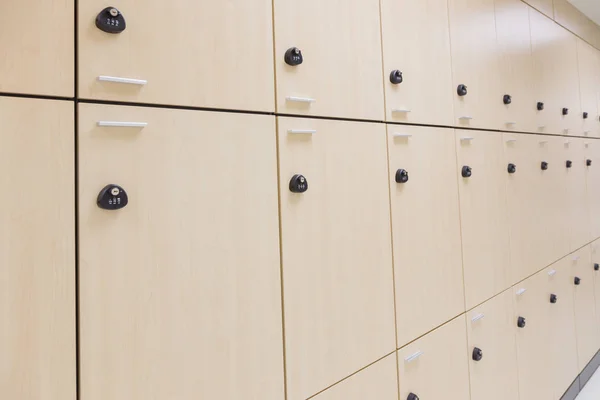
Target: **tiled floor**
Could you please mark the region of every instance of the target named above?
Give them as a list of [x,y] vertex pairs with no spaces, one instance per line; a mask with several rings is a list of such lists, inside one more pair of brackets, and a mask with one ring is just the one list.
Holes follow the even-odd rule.
[[596,400],[600,399],[600,369],[598,369],[591,378],[585,386],[581,393],[578,395],[577,400]]

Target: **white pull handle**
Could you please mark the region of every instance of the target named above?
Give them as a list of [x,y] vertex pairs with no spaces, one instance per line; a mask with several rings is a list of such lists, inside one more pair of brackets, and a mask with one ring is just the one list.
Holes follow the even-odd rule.
[[472,318],[472,322],[476,322],[484,318],[486,316],[482,313],[481,313],[473,317]]
[[511,122],[506,122],[506,125],[516,125],[517,123],[513,121],[509,121]]
[[316,102],[316,100],[312,98],[299,97],[293,96],[289,96],[285,98],[287,99],[285,100],[292,102],[308,103],[312,103]]
[[458,120],[471,120],[474,118],[470,116],[462,116],[458,118],[460,119]]
[[119,77],[107,76],[99,76],[97,80],[101,81],[119,83],[138,85],[145,85],[149,82],[147,80],[128,78]]
[[405,134],[399,133],[395,133],[394,132],[393,137],[398,138],[408,138],[412,137],[412,134]]
[[421,351],[417,351],[417,352],[405,358],[405,362],[409,363],[417,359],[422,355],[425,354]]
[[563,143],[567,146],[570,144],[570,140],[569,142],[568,140]]
[[545,129],[547,127],[544,125],[542,125],[537,128],[541,129]]
[[549,142],[547,140],[543,140],[538,143],[543,144],[545,144]]
[[548,271],[548,275],[550,276],[554,276],[557,272],[557,271],[553,269],[553,270]]
[[578,261],[580,258],[580,256],[575,256],[571,259],[574,261]]
[[461,136],[460,141],[470,141],[474,140],[474,137],[462,137]]
[[506,142],[509,143],[517,142],[517,139],[507,139]]
[[409,109],[408,109],[392,109],[392,112],[395,113],[409,113],[413,111]]
[[312,135],[317,133],[317,131],[316,130],[308,129],[292,129],[287,131],[290,134],[301,134]]
[[516,291],[516,295],[519,296],[525,293],[527,290],[526,288],[522,288]]
[[124,127],[139,128],[143,128],[145,127],[149,124],[145,122],[130,122],[110,121],[100,121],[96,124],[101,127]]

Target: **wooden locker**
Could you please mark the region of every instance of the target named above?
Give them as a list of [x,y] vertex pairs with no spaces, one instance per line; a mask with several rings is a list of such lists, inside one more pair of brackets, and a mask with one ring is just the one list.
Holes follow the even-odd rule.
[[422,399],[434,399],[463,400],[469,398],[469,378],[468,363],[465,351],[467,344],[465,326],[465,318],[464,314],[398,351],[399,382],[400,388],[400,399],[407,399],[411,392]]
[[600,122],[598,112],[598,97],[600,90],[600,77],[598,71],[600,71],[600,58],[598,55],[599,51],[582,40],[577,37],[577,49],[579,73],[579,83],[580,97],[582,110],[580,131],[583,136],[596,137],[600,137]]
[[521,399],[554,400],[552,381],[553,376],[548,361],[548,353],[552,348],[552,340],[548,332],[549,322],[549,306],[546,295],[546,273],[543,271],[512,287],[514,310],[513,328],[516,332],[518,368],[519,378],[519,391]]
[[[461,127],[490,128],[497,128],[503,108],[502,98],[504,94],[499,82],[501,73],[500,63],[501,59],[496,38],[495,16],[494,11],[494,0],[448,0],[452,57],[453,85],[451,89],[454,97],[455,125]],[[466,86],[466,95],[459,95],[459,85]]]
[[0,97],[0,118],[2,125],[0,136],[0,184],[8,189],[0,199],[0,253],[2,257],[0,264],[0,355],[0,398],[26,400],[76,400],[75,257],[74,126],[74,107],[73,102]]
[[542,188],[543,198],[539,201],[543,212],[542,218],[537,220],[537,231],[548,240],[545,246],[546,252],[545,265],[549,265],[570,252],[570,244],[571,240],[570,223],[571,219],[569,211],[568,170],[565,163],[568,158],[568,148],[565,142],[571,139],[555,136],[539,136],[544,160],[548,160],[548,169],[541,174],[543,186]]
[[533,59],[531,51],[531,39],[529,17],[529,7],[520,0],[495,0],[495,12],[496,32],[500,57],[500,81],[502,93],[496,100],[502,107],[498,129],[509,131],[537,131],[535,124],[536,112],[536,102],[533,89]]
[[0,47],[2,51],[0,62],[0,92],[8,92],[55,96],[74,97],[74,69],[74,0],[22,0],[17,2],[1,2],[0,7]]
[[[393,121],[451,126],[454,124],[451,59],[448,18],[448,0],[382,0],[381,4],[383,59],[383,64],[386,104],[386,121]],[[390,79],[390,74],[397,69],[402,72],[403,80],[402,84],[393,84]]]
[[509,284],[510,270],[509,243],[509,229],[506,190],[507,166],[504,161],[502,133],[494,132],[456,130],[457,172],[459,190],[466,308],[467,310],[503,291]]
[[577,347],[579,371],[583,369],[600,348],[600,331],[596,309],[594,278],[595,272],[592,264],[590,246],[586,246],[568,256],[571,262],[572,283],[574,286],[574,299],[575,319],[577,339]]
[[590,167],[586,166],[585,149],[585,145],[586,139],[576,138],[570,138],[565,140],[566,156],[565,166],[567,170],[567,210],[569,221],[570,242],[571,252],[590,242],[591,231],[590,212],[586,184],[586,174]]
[[516,344],[516,337],[514,327],[513,298],[513,292],[509,289],[467,313],[467,325],[468,343],[467,352],[469,361],[471,400],[501,400],[518,398],[518,378]]
[[[288,400],[304,399],[313,395],[395,350],[394,304],[387,153],[385,125],[380,124],[281,117],[278,121],[282,256]],[[303,193],[290,192],[290,183],[297,174],[304,176],[309,189]]]
[[[379,0],[310,0],[300,1],[274,0],[275,50],[277,109],[279,113],[343,117],[361,119],[384,120],[384,92],[382,78],[382,59]],[[303,58],[302,64],[293,66],[285,63],[285,54],[294,48],[299,49]]]
[[[398,125],[388,125],[388,140],[390,175],[392,224],[396,293],[396,315],[398,338],[398,348],[464,312],[464,293],[455,145],[454,147],[454,129],[415,127]],[[403,183],[402,176],[403,172],[409,181]],[[430,249],[434,242],[435,250]]]
[[[585,140],[586,176],[587,200],[590,210],[590,227],[591,239],[594,240],[600,238],[600,202],[596,200],[600,198],[600,141],[594,140]],[[587,166],[589,160],[591,161],[591,165]]]
[[553,5],[553,0],[524,0],[524,2],[528,4],[532,7],[549,17],[551,19],[552,19],[554,14]]
[[596,240],[590,244],[591,257],[591,261],[594,272],[593,271],[594,279],[595,304],[596,316],[598,323],[599,331],[600,329],[600,240]]
[[[284,396],[276,149],[274,117],[137,107],[81,104],[79,116],[80,283],[81,396],[82,400],[201,399],[280,399]],[[128,195],[129,203],[125,208],[109,211],[96,206],[98,194],[105,185],[120,185]]]
[[270,0],[233,0],[223,1],[201,0],[177,0],[167,3],[157,0],[119,0],[113,4],[126,22],[125,30],[117,34],[105,33],[94,24],[98,16],[107,17],[106,2],[99,0],[81,1],[78,8],[79,62],[79,96],[83,98],[130,102],[263,111],[274,111],[274,84],[272,4]]
[[396,358],[396,354],[394,353],[381,360],[341,382],[328,389],[314,397],[315,400],[362,400],[366,399],[389,400],[398,400],[398,380]]

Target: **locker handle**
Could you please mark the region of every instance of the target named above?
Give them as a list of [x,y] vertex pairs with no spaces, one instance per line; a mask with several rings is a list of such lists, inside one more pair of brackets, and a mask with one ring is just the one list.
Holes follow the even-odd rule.
[[474,140],[474,137],[462,137],[461,136],[460,141],[470,141]]
[[308,103],[312,103],[316,102],[316,100],[312,98],[303,97],[289,96],[285,98],[287,99],[285,100],[292,102]]
[[517,142],[517,139],[508,139],[507,138],[506,143],[510,143]]
[[554,276],[557,272],[557,271],[553,269],[554,270],[550,270],[548,273],[549,276]]
[[473,317],[472,318],[472,322],[476,322],[484,318],[485,316],[485,314],[481,313]]
[[506,125],[516,125],[517,123],[518,122],[509,121],[511,122],[506,122]]
[[544,125],[540,125],[542,126],[538,126],[538,129],[544,129],[547,127]]
[[100,81],[129,84],[138,85],[146,85],[149,81],[141,79],[125,78],[121,77],[105,76],[99,76],[98,79]]
[[149,124],[145,122],[130,122],[110,121],[98,121],[98,126],[103,127],[124,127],[139,128],[143,128],[145,127]]
[[291,129],[287,131],[290,134],[301,134],[312,135],[317,133],[317,130],[307,129]]
[[405,362],[409,363],[417,359],[424,354],[423,351],[417,351],[417,352],[405,358]]
[[540,144],[545,144],[549,142],[547,140],[543,140],[538,143]]
[[522,288],[518,290],[517,289],[516,294],[518,296],[523,295],[527,290],[526,288]]
[[567,146],[570,144],[570,140],[569,142],[568,140],[563,143]]
[[463,116],[459,117],[459,120],[471,120],[474,118],[471,116]]
[[591,131],[587,130],[583,132],[585,134],[583,135],[588,135],[590,132]]
[[409,113],[413,111],[409,109],[391,109],[392,113]]
[[574,261],[578,261],[580,258],[580,256],[575,256],[571,259]]
[[393,137],[398,138],[408,138],[412,137],[412,134],[405,134],[399,133],[395,133],[394,132]]

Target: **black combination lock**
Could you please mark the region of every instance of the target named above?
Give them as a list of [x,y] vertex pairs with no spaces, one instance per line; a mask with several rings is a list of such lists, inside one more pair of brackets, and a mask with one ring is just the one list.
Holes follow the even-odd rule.
[[569,109],[567,108],[563,108],[562,111],[562,115],[564,116],[568,115],[569,111]]
[[407,396],[407,400],[419,400],[419,398],[416,394],[412,393],[411,393]]
[[588,119],[589,115],[588,112],[583,112],[583,119]]
[[395,176],[395,181],[398,183],[404,183],[408,182],[409,178],[408,172],[406,170],[402,169],[398,169]]
[[286,51],[284,56],[284,60],[287,64],[291,66],[295,66],[299,65],[303,63],[303,58],[301,50],[296,47],[292,47]]
[[571,168],[572,166],[572,162],[571,160],[567,160],[566,163],[566,168]]
[[586,162],[586,166],[590,166],[592,165],[592,161],[591,159],[587,159]]
[[551,294],[550,297],[550,303],[554,304],[557,303],[558,298],[556,294]]
[[537,102],[537,110],[540,111],[544,110],[544,103],[542,102]]
[[547,170],[548,168],[548,162],[542,161],[541,164],[541,170]]
[[468,178],[472,176],[472,171],[471,167],[467,166],[463,166],[461,172],[462,177],[464,178]]
[[289,190],[293,193],[303,193],[307,191],[308,189],[308,184],[306,179],[303,175],[297,174],[291,178],[289,185]]
[[503,103],[506,105],[508,105],[512,103],[512,99],[511,95],[506,94],[506,95],[503,96]]
[[393,70],[390,74],[390,82],[393,84],[399,84],[403,82],[403,75],[401,71],[399,70]]
[[481,349],[476,347],[475,347],[472,354],[472,359],[475,361],[481,361],[483,357],[483,353]]
[[117,34],[123,32],[126,28],[126,22],[123,16],[119,10],[114,7],[107,7],[100,12],[96,18],[95,25],[96,23],[97,28],[105,32],[113,34]]
[[580,285],[581,281],[582,280],[578,277],[575,277],[574,280],[574,284],[576,285]]
[[97,204],[99,208],[107,210],[116,210],[124,208],[128,203],[128,196],[124,189],[116,184],[111,184],[104,187],[100,192],[97,198]]
[[457,88],[457,92],[458,96],[466,96],[468,92],[467,90],[467,86],[463,84],[459,84]]
[[520,328],[524,328],[526,325],[526,319],[523,317],[518,317],[517,326]]
[[514,174],[516,171],[516,165],[512,163],[509,163],[507,169],[508,173],[510,174]]
[[594,270],[596,271],[600,271],[600,264],[596,263],[594,265]]

